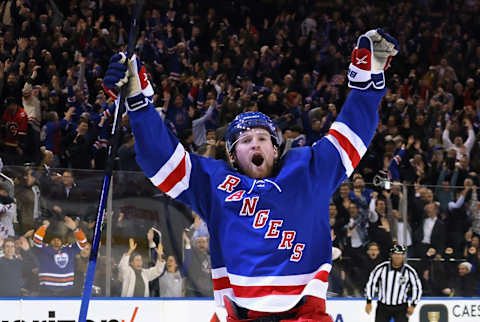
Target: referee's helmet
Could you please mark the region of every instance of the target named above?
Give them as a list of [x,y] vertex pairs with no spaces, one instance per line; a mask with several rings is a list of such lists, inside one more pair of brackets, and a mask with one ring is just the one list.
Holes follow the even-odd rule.
[[393,254],[405,254],[406,252],[406,248],[405,246],[396,244],[390,249],[390,253]]

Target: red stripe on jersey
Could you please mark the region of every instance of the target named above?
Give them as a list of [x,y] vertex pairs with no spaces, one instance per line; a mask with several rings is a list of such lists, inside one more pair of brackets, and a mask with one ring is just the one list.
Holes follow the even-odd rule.
[[186,151],[181,161],[178,165],[168,176],[162,183],[157,186],[161,190],[166,193],[171,190],[174,186],[184,178],[186,173],[186,161],[185,159],[186,155]]
[[324,282],[328,282],[328,278],[329,272],[325,271],[321,270],[323,271],[319,271],[314,277],[314,279],[317,279]]
[[359,154],[355,147],[354,147],[348,139],[348,138],[339,132],[333,129],[330,129],[328,133],[336,138],[339,143],[343,149],[347,154],[352,164],[353,168],[357,166],[361,159]]
[[228,288],[232,288],[231,287],[230,281],[228,277],[222,277],[220,278],[212,279],[213,285],[213,289],[217,291],[220,290]]
[[[249,286],[230,285],[230,281],[227,277],[223,277],[216,280],[222,280],[226,278],[228,285],[222,285],[218,282],[219,287],[217,289],[215,283],[215,278],[214,281],[214,290],[215,290],[232,287],[233,290],[236,297],[250,298],[261,297],[271,295],[296,295],[301,294],[304,289],[306,285],[285,285],[277,286],[271,285]],[[327,283],[328,281],[329,271],[322,270],[317,272],[313,278],[314,279]]]
[[262,286],[244,286],[232,285],[233,290],[236,297],[251,298],[261,297],[271,295],[296,295],[301,294],[306,285],[277,286],[264,285]]

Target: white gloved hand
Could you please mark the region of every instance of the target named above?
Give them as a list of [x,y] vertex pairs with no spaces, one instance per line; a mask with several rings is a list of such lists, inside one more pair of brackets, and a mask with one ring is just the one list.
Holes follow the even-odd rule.
[[117,91],[124,86],[127,86],[126,92],[127,106],[128,110],[136,110],[146,106],[145,99],[151,99],[154,93],[153,89],[149,81],[145,68],[134,54],[128,62],[128,67],[125,65],[126,57],[124,53],[118,53],[111,57],[110,62],[103,81],[103,86],[107,94],[114,99],[117,99]]
[[385,82],[384,71],[388,68],[392,58],[398,53],[398,44],[397,40],[379,28],[375,30],[371,30],[359,37],[356,47],[352,53],[348,74],[349,83],[349,87],[364,90],[372,86],[376,89],[381,89],[385,87]]
[[392,37],[381,29],[367,31],[365,35],[372,40],[373,46],[372,69],[372,73],[376,72],[385,71],[389,66],[390,61],[394,56],[398,54],[398,44],[397,40]]

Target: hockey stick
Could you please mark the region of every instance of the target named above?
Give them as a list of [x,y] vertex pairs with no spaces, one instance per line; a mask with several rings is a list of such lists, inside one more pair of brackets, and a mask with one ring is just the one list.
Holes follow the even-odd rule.
[[[114,165],[114,161],[119,145],[120,138],[119,137],[121,118],[125,111],[126,88],[125,86],[120,89],[120,98],[115,110],[114,121],[110,137],[111,139],[108,149],[108,155],[107,164],[105,170],[101,196],[97,214],[94,234],[88,266],[85,278],[84,286],[78,322],[86,322],[88,310],[94,278],[100,239],[106,200],[110,186]],[[136,45],[138,33],[138,20],[140,19],[144,4],[144,0],[137,0],[135,6],[130,29],[127,50],[127,54],[126,65],[132,56]]]

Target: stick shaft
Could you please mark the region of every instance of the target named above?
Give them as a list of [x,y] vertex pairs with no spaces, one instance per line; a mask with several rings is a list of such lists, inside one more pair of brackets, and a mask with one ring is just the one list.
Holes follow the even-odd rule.
[[[121,118],[125,111],[126,87],[122,87],[120,91],[120,97],[119,102],[116,107],[114,122],[111,135],[111,141],[108,148],[108,161],[106,166],[101,195],[98,210],[94,234],[90,256],[86,274],[78,322],[86,322],[88,310],[94,278],[99,245],[101,237],[101,229],[108,192],[110,188],[110,184],[114,166],[114,161],[119,145],[120,138],[119,138]],[[130,30],[127,51],[127,59],[126,64],[128,64],[128,60],[132,57],[137,40],[138,32],[138,21],[143,10],[144,0],[137,0]]]

